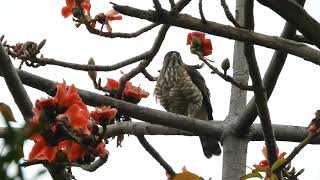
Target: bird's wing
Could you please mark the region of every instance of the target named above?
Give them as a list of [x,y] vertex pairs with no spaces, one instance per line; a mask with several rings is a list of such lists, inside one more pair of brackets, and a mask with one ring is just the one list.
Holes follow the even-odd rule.
[[[208,118],[208,120],[213,120],[212,111],[212,107],[210,99],[210,93],[208,88],[206,85],[205,80],[203,77],[194,67],[186,65],[185,68],[191,78],[192,82],[198,87],[201,92],[203,96],[203,101],[201,109],[202,109],[203,112],[203,108],[205,109],[208,117],[206,119]],[[203,118],[198,117],[198,118],[203,119]]]

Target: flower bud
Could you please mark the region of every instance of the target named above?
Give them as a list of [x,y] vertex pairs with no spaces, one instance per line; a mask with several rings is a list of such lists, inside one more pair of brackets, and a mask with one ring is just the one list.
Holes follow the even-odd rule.
[[224,71],[225,76],[227,72],[227,71],[230,67],[230,62],[228,58],[227,58],[225,59],[224,59],[221,65],[221,67]]
[[[96,82],[97,75],[97,71],[88,71],[88,74],[91,80],[95,82]],[[91,57],[88,62],[89,67],[90,66],[94,66],[95,64],[95,62],[93,58]]]

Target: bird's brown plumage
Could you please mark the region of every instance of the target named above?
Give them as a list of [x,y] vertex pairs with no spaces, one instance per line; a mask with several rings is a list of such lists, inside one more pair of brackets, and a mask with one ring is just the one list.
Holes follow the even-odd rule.
[[[160,72],[156,85],[154,93],[155,93],[156,98],[160,103],[167,111],[199,119],[206,120],[213,120],[212,113],[212,108],[210,100],[210,94],[209,90],[206,85],[204,79],[198,71],[194,67],[190,66],[184,64],[181,57],[179,53],[175,51],[171,51],[166,54],[164,59],[163,66]],[[221,155],[221,150],[218,141],[212,139],[204,136],[200,136],[201,143],[203,148],[203,151],[206,157],[209,158],[213,155]]]

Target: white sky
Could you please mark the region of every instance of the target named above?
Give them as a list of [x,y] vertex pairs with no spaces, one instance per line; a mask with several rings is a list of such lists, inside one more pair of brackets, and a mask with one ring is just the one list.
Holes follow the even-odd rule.
[[[66,3],[62,0],[57,1],[39,0],[2,0],[2,9],[0,13],[0,35],[5,34],[9,44],[20,42],[30,41],[39,42],[44,38],[48,40],[42,52],[45,56],[59,60],[85,64],[91,56],[100,65],[110,65],[141,53],[149,49],[152,45],[159,28],[157,28],[134,39],[111,39],[99,37],[88,33],[84,27],[76,28],[70,17],[65,20],[60,13],[61,9]],[[319,108],[319,85],[317,79],[320,75],[319,67],[294,56],[289,56],[272,97],[269,102],[270,111],[273,123],[306,126],[314,116],[314,112]],[[115,148],[117,142],[111,141],[107,147],[111,154],[107,163],[95,172],[89,173],[73,167],[73,173],[78,180],[83,180],[91,178],[100,179],[148,179],[161,180],[166,179],[164,170],[141,146],[134,136],[125,137],[122,148]],[[178,173],[184,165],[189,170],[206,178],[221,179],[222,156],[207,159],[203,156],[201,147],[197,137],[149,136],[147,138],[150,142]],[[170,50],[180,51],[185,62],[191,64],[201,63],[189,52],[189,48],[185,43],[188,30],[172,27],[168,33],[160,51],[148,68],[151,74],[156,75],[161,66],[163,57]],[[209,70],[206,66],[200,71],[206,79],[212,95],[213,115],[215,120],[222,120],[227,116],[231,85],[225,82],[215,75],[211,75]],[[24,67],[22,69],[61,83],[64,78],[68,84],[74,83],[78,88],[94,90],[86,72],[77,71],[54,66],[48,66],[35,69]],[[279,36],[285,22],[273,12],[255,2],[255,31],[265,34]],[[300,179],[320,179],[317,170],[319,158],[316,154],[320,149],[318,145],[309,145],[293,161],[293,165],[298,169],[307,168]],[[220,67],[221,60],[228,57],[232,61],[234,41],[214,36],[209,36],[213,43],[214,52],[208,58],[216,61],[215,66]],[[208,20],[229,24],[220,5],[220,1],[203,1],[205,15]],[[113,32],[132,32],[150,23],[142,20],[126,17],[122,21],[112,22]],[[131,80],[135,85],[139,85],[151,93],[150,97],[142,101],[140,105],[161,109],[163,108],[156,103],[152,95],[155,83],[148,82],[143,76],[139,75]],[[251,166],[263,159],[261,152],[263,142],[249,143],[247,166]],[[263,75],[272,56],[273,50],[256,46],[256,56]],[[3,80],[0,80],[0,102],[4,102],[10,105],[18,119],[22,118]],[[145,9],[151,9],[153,5],[151,0],[138,0],[134,1],[122,0],[117,0],[116,3],[134,6]],[[98,1],[92,0],[92,14],[108,11],[112,8],[107,1]],[[320,14],[318,10],[320,2],[314,0],[306,2],[306,10],[316,19],[320,19]],[[104,84],[107,77],[117,79],[122,75],[118,71],[98,73]],[[184,11],[198,17],[197,1],[192,1]],[[26,87],[33,101],[47,95],[39,91]],[[280,151],[289,152],[298,144],[294,143],[279,143]],[[43,168],[40,166],[27,167],[25,173],[31,180],[33,172]],[[233,0],[227,0],[231,10],[233,13],[235,4]],[[28,142],[25,149],[26,155],[30,150],[32,142]],[[130,71],[135,65],[121,69],[125,72]],[[162,1],[164,7],[168,7],[168,1]],[[49,174],[45,174],[40,179],[47,179]],[[15,65],[20,64],[16,60]],[[249,94],[249,99],[253,94]]]

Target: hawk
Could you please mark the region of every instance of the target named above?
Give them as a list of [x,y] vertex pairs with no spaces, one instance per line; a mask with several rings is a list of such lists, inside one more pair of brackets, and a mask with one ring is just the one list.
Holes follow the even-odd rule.
[[[182,59],[179,52],[174,51],[170,51],[165,55],[162,69],[160,70],[160,74],[157,81],[154,93],[156,98],[165,109],[167,111],[203,120],[213,120],[209,89],[207,87],[204,79],[194,66],[190,66],[183,63]],[[221,150],[218,141],[205,136],[200,136],[200,140],[202,145],[204,155],[209,158],[213,155],[221,155]]]

